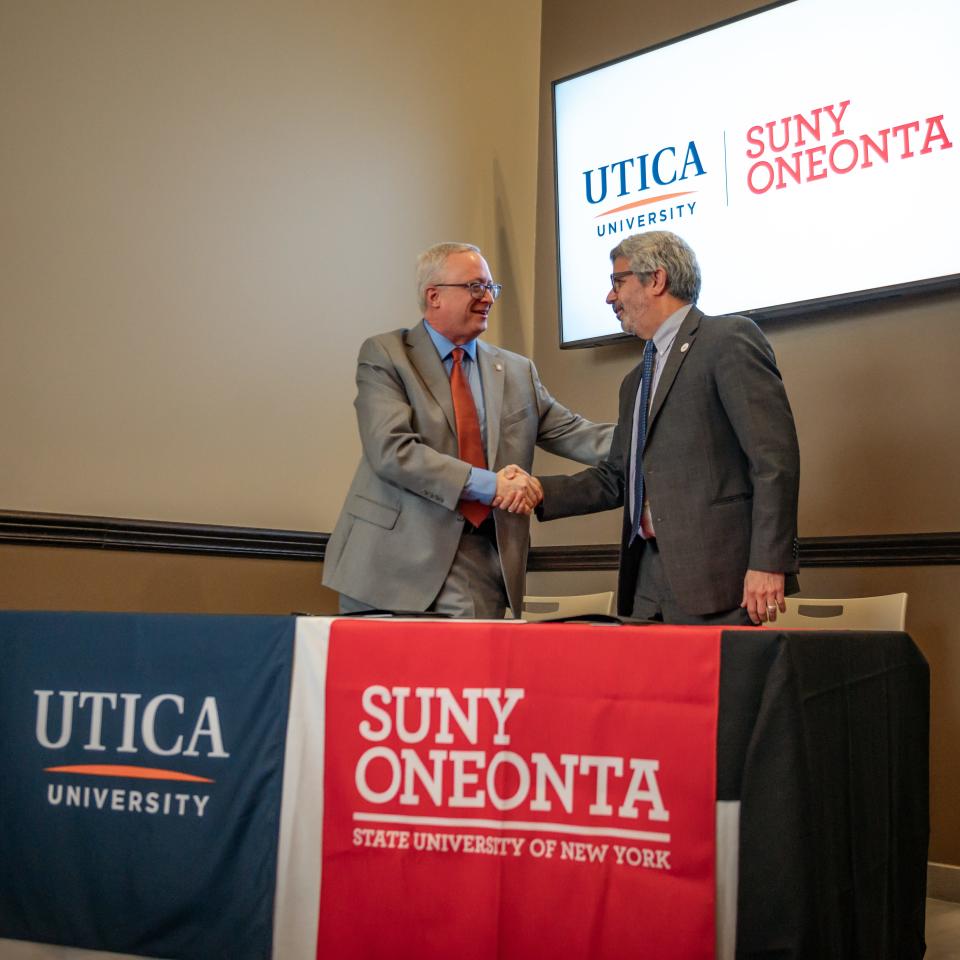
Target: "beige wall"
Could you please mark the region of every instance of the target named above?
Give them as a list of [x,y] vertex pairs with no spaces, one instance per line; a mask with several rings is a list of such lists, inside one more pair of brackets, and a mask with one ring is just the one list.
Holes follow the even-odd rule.
[[0,609],[169,613],[173,612],[221,614],[331,614],[337,611],[337,594],[321,586],[321,564],[316,562],[118,552],[105,550],[22,547],[0,544]]
[[[815,536],[951,531],[960,530],[960,391],[955,366],[960,353],[960,294],[952,293],[831,312],[815,319],[764,325],[775,348],[796,418],[801,448],[800,536]],[[545,381],[569,403],[594,418],[615,418],[618,383],[640,357],[638,342],[570,352],[558,350],[550,81],[621,56],[762,5],[741,0],[679,0],[671,4],[629,0],[601,0],[589,6],[575,0],[544,0],[541,59],[535,358]],[[932,677],[932,859],[960,865],[960,756],[954,746],[960,737],[960,627],[952,613],[960,586],[960,569],[949,567],[801,571],[801,585],[808,596],[866,595],[907,590],[910,595],[907,627],[930,662]],[[535,543],[615,542],[620,537],[617,512],[534,528]],[[536,574],[528,586],[540,593],[609,588],[616,584],[614,575]],[[544,455],[537,462],[542,470],[566,470],[564,463]],[[816,270],[816,249],[797,269]],[[743,258],[743,283],[749,283],[749,257]],[[658,95],[669,98],[669,77]]]
[[0,211],[0,437],[0,508],[326,531],[332,528],[359,452],[352,406],[354,360],[363,337],[419,319],[412,277],[416,252],[437,240],[466,239],[481,244],[506,287],[490,336],[514,348],[531,350],[540,0],[489,0],[481,14],[465,0],[353,3],[306,0],[13,0],[0,4]]

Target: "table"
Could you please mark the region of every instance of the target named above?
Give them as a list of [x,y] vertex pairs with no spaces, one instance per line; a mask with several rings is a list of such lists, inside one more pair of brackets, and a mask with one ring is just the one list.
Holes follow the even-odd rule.
[[[767,629],[722,631],[716,757],[716,796],[721,837],[734,837],[738,853],[722,867],[720,897],[736,904],[736,957],[742,960],[805,958],[820,960],[902,960],[922,956],[928,823],[928,667],[911,639],[903,633],[791,632]],[[314,777],[318,773],[290,761],[324,733],[324,672],[309,668],[298,647],[289,726],[272,729],[270,736],[283,742],[287,757],[278,856],[274,956],[280,959],[309,956],[311,895],[298,887],[304,876],[319,881],[315,850],[291,824],[303,825],[305,810],[289,810],[290,776]],[[293,618],[0,614],[0,663],[16,663],[26,636],[45,633],[97,635],[117,629],[123,643],[147,636],[146,649],[168,649],[167,632],[181,636],[186,628],[199,649],[208,647],[203,638],[219,635],[227,650],[242,627],[265,631],[280,652],[293,639]],[[189,748],[191,736],[206,744],[208,757],[218,751],[210,710],[192,715],[168,699],[155,707],[157,716],[186,717],[182,746]],[[71,949],[0,940],[0,955],[11,960],[73,956]],[[643,644],[668,627],[598,627]],[[572,627],[500,624],[495,631],[551,630],[561,639]],[[277,665],[255,667],[262,677],[274,671],[274,688],[289,674],[281,659]],[[294,626],[305,635],[327,622],[301,617]],[[0,710],[0,739],[11,736],[11,715]],[[170,749],[176,730],[157,733],[160,748]],[[251,800],[258,813],[272,802],[266,793]],[[315,812],[306,835],[315,837],[321,828]],[[141,656],[129,669],[154,669]],[[95,690],[86,676],[73,689]],[[720,952],[732,949],[729,934]],[[68,689],[60,676],[55,689]],[[384,621],[383,631],[398,627]]]

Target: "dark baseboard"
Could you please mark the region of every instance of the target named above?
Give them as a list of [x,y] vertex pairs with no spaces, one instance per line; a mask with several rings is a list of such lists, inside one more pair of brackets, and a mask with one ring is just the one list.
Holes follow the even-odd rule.
[[[0,510],[0,543],[39,546],[296,560],[322,562],[329,537],[327,533],[24,512]],[[960,563],[960,532],[800,538],[800,567],[847,567],[945,565]],[[532,547],[527,567],[532,571],[589,571],[617,569],[619,552],[616,544]]]
[[802,567],[846,567],[947,565],[960,563],[960,532],[944,532],[940,533],[912,533],[906,534],[800,538],[800,563]]
[[8,511],[0,511],[0,543],[27,545],[146,552],[177,553],[292,560],[322,561],[329,534],[284,530],[127,519]]
[[[960,532],[799,538],[799,558],[801,568],[941,565],[960,564]],[[532,571],[591,571],[617,569],[619,548],[615,543],[599,545],[536,547],[531,550],[528,569]]]
[[589,545],[572,545],[532,547],[528,557],[528,571],[543,572],[617,570],[619,563],[619,544],[591,544]]

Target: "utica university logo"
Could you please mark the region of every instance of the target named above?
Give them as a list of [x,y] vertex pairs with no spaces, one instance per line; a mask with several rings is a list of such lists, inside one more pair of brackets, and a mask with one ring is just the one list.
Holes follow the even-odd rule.
[[[132,755],[149,755],[166,758],[182,757],[224,760],[231,756],[225,749],[216,697],[206,695],[198,706],[188,704],[182,695],[164,692],[145,701],[141,693],[34,690],[36,701],[35,741],[46,751],[66,750],[80,740],[84,752],[126,755],[123,762],[93,762],[46,766],[43,771],[59,779],[68,774],[70,782],[48,782],[46,799],[50,805],[122,812],[203,817],[210,794],[191,792],[200,784],[214,784],[214,779],[171,768],[136,764]],[[160,787],[150,790],[102,786],[103,777],[190,784],[190,793]],[[161,742],[157,719],[168,737]],[[77,783],[74,778],[94,778],[89,783]],[[59,716],[58,726],[51,718],[52,713]]]
[[[663,193],[650,193],[658,188],[669,187],[706,174],[695,140],[690,140],[685,147],[668,145],[655,151],[640,154],[584,171],[584,196],[588,206],[615,203],[594,214],[594,219],[601,219],[639,208],[660,205],[659,209],[636,213],[596,225],[597,235],[601,237],[670,221],[695,214],[696,200],[670,205],[672,200],[694,194],[695,190],[674,190]],[[633,198],[623,203],[615,201],[628,197]]]

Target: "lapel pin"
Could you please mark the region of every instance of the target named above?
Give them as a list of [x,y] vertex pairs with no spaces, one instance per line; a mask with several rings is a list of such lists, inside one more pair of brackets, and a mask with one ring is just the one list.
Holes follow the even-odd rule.
[[689,348],[689,342],[686,342],[681,345],[680,352],[682,353],[686,352]]

